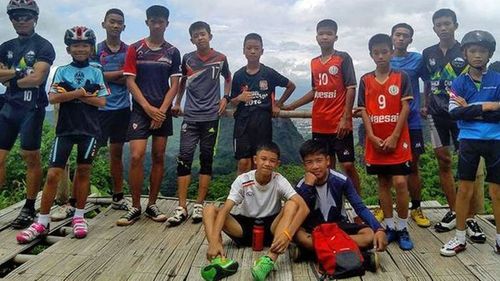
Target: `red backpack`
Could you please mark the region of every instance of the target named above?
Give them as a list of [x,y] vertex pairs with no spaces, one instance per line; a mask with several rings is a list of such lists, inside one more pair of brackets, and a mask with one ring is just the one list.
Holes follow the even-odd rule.
[[329,277],[337,279],[364,275],[365,271],[363,265],[363,257],[360,250],[355,241],[351,239],[349,235],[344,232],[336,223],[328,223],[326,224],[322,224],[313,229],[312,235],[313,243],[320,269],[320,271],[324,271],[324,277]]

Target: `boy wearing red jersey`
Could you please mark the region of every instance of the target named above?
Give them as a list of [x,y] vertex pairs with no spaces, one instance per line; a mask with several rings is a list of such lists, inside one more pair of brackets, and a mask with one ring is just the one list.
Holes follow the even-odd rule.
[[[368,174],[377,174],[378,178],[380,204],[384,213],[388,243],[398,241],[401,250],[412,250],[413,244],[407,230],[407,223],[409,198],[407,182],[407,176],[411,173],[410,164],[412,157],[407,119],[410,111],[409,102],[413,97],[408,75],[401,71],[391,70],[390,62],[393,51],[392,39],[387,34],[377,34],[370,39],[369,44],[370,55],[376,64],[376,70],[366,74],[361,78],[359,87],[358,102],[366,132],[366,142],[365,160]],[[391,190],[393,184],[396,190],[396,205],[398,217],[397,226],[392,217],[393,212]]]
[[338,27],[336,22],[330,19],[324,19],[318,23],[316,28],[317,32],[316,39],[321,49],[321,55],[311,60],[312,89],[306,95],[282,109],[287,110],[292,110],[313,101],[312,116],[312,131],[314,139],[324,141],[328,146],[332,167],[334,167],[337,158],[346,174],[350,177],[359,195],[360,194],[359,177],[354,164],[354,145],[352,129],[352,112],[355,95],[356,81],[354,69],[351,57],[345,52],[334,50],[334,44],[338,38],[337,33]]

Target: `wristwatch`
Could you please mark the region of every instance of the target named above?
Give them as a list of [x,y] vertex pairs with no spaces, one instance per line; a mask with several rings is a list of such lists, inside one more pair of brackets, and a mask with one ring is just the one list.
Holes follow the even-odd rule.
[[231,101],[231,97],[228,95],[224,95],[223,98],[226,99],[227,102],[230,102]]

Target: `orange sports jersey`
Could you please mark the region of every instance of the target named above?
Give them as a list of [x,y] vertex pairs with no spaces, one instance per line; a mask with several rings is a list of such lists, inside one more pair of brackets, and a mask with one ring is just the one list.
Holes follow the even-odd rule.
[[[402,108],[402,101],[413,99],[411,87],[407,74],[403,72],[392,70],[385,82],[381,83],[376,80],[374,72],[367,73],[361,78],[358,97],[358,107],[365,109],[369,117],[374,135],[384,140],[391,135],[395,128]],[[389,165],[400,164],[411,160],[411,145],[407,121],[406,120],[394,152],[388,153],[380,152],[376,150],[372,142],[366,138],[365,161],[367,164],[380,165]]]
[[[354,69],[351,57],[347,53],[336,50],[326,62],[322,62],[320,57],[312,58],[311,65],[312,86],[314,93],[314,99],[312,111],[312,132],[317,133],[335,134],[341,118],[344,113],[344,109],[346,101],[346,96],[347,88],[356,88],[356,81]],[[352,131],[352,118],[348,123]]]

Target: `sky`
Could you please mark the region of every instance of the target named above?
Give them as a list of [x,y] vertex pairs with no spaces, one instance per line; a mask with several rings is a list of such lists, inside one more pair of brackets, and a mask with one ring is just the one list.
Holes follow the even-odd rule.
[[[41,11],[36,31],[54,45],[57,55],[54,67],[68,63],[71,59],[66,53],[63,38],[65,30],[76,25],[84,25],[95,30],[99,41],[106,38],[101,25],[105,12],[110,8],[120,8],[125,14],[126,28],[122,35],[123,42],[132,43],[148,35],[148,30],[144,22],[146,8],[157,3],[170,9],[170,22],[165,38],[180,50],[181,54],[193,51],[194,47],[189,40],[188,26],[195,21],[202,20],[211,25],[213,38],[210,46],[228,56],[230,68],[233,73],[246,63],[242,50],[243,38],[247,33],[256,32],[262,35],[264,42],[264,54],[261,61],[289,78],[297,84],[297,89],[290,100],[300,97],[310,88],[310,60],[321,53],[315,39],[315,27],[318,21],[327,18],[333,19],[339,24],[338,39],[335,45],[335,49],[348,52],[352,56],[358,80],[365,73],[374,69],[374,65],[369,55],[367,46],[369,38],[377,33],[389,33],[393,25],[402,22],[410,24],[416,31],[409,50],[420,52],[425,48],[437,43],[438,39],[432,29],[432,15],[438,8],[452,8],[457,14],[459,25],[455,38],[460,41],[466,32],[477,29],[487,30],[500,39],[500,25],[498,19],[500,8],[497,0],[421,0],[417,1],[385,0],[275,0],[271,1],[255,0],[177,0],[161,1],[111,0],[104,1],[92,0],[37,0]],[[0,41],[6,41],[16,36],[6,13],[6,0],[2,0],[0,8]],[[500,60],[500,52],[496,52],[491,61]]]

